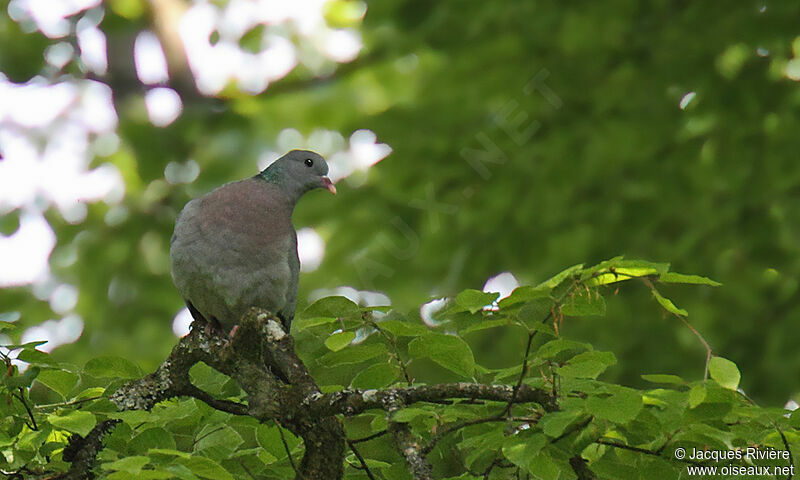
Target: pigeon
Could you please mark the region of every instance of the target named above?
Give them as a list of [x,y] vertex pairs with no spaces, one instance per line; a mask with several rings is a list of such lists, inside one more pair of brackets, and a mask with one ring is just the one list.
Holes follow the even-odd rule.
[[328,166],[323,157],[316,153],[304,150],[292,150],[253,177],[224,185],[201,197],[188,202],[178,216],[171,241],[170,256],[172,278],[194,319],[207,327],[216,327],[232,333],[244,313],[253,306],[262,308],[278,316],[288,333],[295,312],[300,264],[297,249],[297,238],[291,219],[294,206],[306,192],[322,187],[336,195],[336,188],[327,176]]

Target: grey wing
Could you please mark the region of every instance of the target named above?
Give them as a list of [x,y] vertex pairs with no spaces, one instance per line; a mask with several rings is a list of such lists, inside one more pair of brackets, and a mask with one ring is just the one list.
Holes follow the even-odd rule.
[[241,232],[218,230],[211,234],[202,231],[197,222],[193,221],[196,205],[188,205],[176,225],[171,251],[172,274],[176,285],[184,298],[192,303],[197,310],[207,318],[214,318],[227,328],[231,328],[251,306],[258,306],[274,312],[283,310],[292,285],[297,283],[292,280],[291,257],[287,258],[287,253],[296,242],[287,241],[276,248],[252,251],[248,242]]
[[287,253],[290,272],[290,279],[286,296],[286,303],[283,309],[279,312],[285,321],[287,330],[289,329],[295,313],[299,279],[300,264],[297,249],[297,239],[296,232],[292,228],[292,239],[290,248]]

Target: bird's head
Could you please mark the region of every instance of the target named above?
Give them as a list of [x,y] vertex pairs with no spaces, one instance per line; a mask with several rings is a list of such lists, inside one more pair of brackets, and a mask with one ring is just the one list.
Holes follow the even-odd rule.
[[333,194],[337,193],[334,185],[327,176],[329,168],[324,158],[320,155],[314,152],[306,150],[292,150],[271,164],[259,175],[263,178],[277,184],[286,190],[291,196],[298,198],[305,193],[316,188],[325,188]]

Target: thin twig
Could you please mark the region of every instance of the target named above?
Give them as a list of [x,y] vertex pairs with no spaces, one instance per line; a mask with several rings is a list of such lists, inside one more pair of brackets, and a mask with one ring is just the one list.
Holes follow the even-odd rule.
[[708,379],[709,370],[709,366],[712,355],[712,350],[710,346],[701,334],[681,315],[673,314],[677,317],[683,322],[700,341],[706,349],[706,360],[704,370],[704,381]]
[[421,447],[417,438],[411,431],[408,424],[391,421],[391,419],[395,412],[399,411],[404,405],[397,397],[389,397],[383,400],[383,407],[387,414],[388,424],[388,431],[392,434],[394,441],[394,445],[397,450],[404,458],[414,480],[433,480],[432,467],[425,456],[421,451]]
[[[522,369],[513,390],[512,395],[507,404],[504,411],[503,415],[511,416],[513,405],[515,403],[518,391],[521,387],[527,373],[529,357],[533,339],[538,331],[537,329],[529,332],[528,338],[522,365]],[[542,319],[541,324],[545,323],[554,316],[554,310],[560,307],[560,305],[567,296],[581,283],[576,281],[556,300],[547,315]],[[589,277],[590,278],[594,278],[596,274]]]
[[432,451],[440,440],[451,433],[466,427],[479,424],[506,420],[505,415],[495,415],[493,416],[469,420],[443,427],[435,432],[432,436],[428,444],[421,449],[421,454],[426,455]]
[[594,418],[593,416],[589,416],[588,418],[583,421],[573,425],[565,429],[562,434],[552,439],[550,442],[552,444],[556,443],[574,432],[582,430],[590,424]]
[[301,479],[301,475],[298,470],[291,453],[290,449],[286,440],[285,435],[283,431],[283,428],[277,420],[274,420],[275,423],[278,429],[281,440],[292,468],[294,470],[297,477]]
[[195,438],[192,445],[193,447],[197,445],[201,440],[216,432],[221,430],[227,426],[223,425],[219,427],[211,430],[207,432],[199,437]]
[[82,399],[74,400],[66,402],[38,405],[32,407],[37,410],[42,409],[54,408],[70,406],[78,405],[84,403],[104,398],[103,396],[96,396]]
[[27,403],[24,397],[25,393],[24,389],[21,387],[19,387],[19,394],[14,396],[21,402],[27,413],[30,419],[31,423],[30,429],[34,430],[38,430],[38,427],[32,411],[30,407]]
[[464,465],[465,470],[471,475],[477,477],[481,477],[485,480],[489,479],[492,471],[495,467],[504,468],[513,468],[514,464],[507,462],[497,457],[495,452],[495,457],[487,467],[484,471],[480,472],[473,471]]
[[360,443],[369,441],[380,437],[389,433],[389,431],[387,430],[384,430],[377,432],[368,436],[356,439],[350,440],[347,441],[349,442],[356,443]]
[[428,454],[434,449],[436,445],[442,438],[463,428],[484,423],[503,421],[534,423],[538,421],[541,416],[527,417],[507,417],[500,414],[493,416],[469,420],[444,426],[433,434],[431,439],[428,444],[423,447],[421,451],[424,455]]
[[528,361],[531,349],[532,341],[537,332],[535,330],[529,333],[521,370],[520,375],[512,391],[512,394],[502,414],[505,416],[511,416],[513,405],[516,401],[517,393],[521,387],[528,369]]
[[352,451],[361,464],[362,467],[367,476],[371,480],[376,480],[369,468],[365,460],[360,453],[352,441],[348,440],[347,442],[349,447]]
[[[776,424],[774,425],[780,436],[784,445],[785,449],[788,453],[789,459],[789,465],[792,466],[794,465],[794,461],[792,453],[787,439],[782,429]],[[787,480],[791,480],[793,477],[793,467],[787,476]]]
[[238,462],[242,468],[253,480],[257,480],[253,473],[247,468],[244,462],[240,459],[239,458],[239,462]]
[[192,384],[187,382],[182,393],[202,401],[213,408],[222,411],[236,415],[248,415],[247,405],[240,403],[216,398],[208,393]]
[[[624,444],[601,438],[594,441],[595,443],[640,453],[664,458],[659,452],[644,448]],[[703,466],[705,463],[693,461],[688,459],[679,459],[675,458],[675,460],[680,462],[699,466]]]
[[411,386],[413,382],[408,372],[405,364],[400,356],[398,348],[394,337],[383,329],[373,320],[368,320],[365,318],[365,322],[377,330],[376,331],[386,339],[392,351],[391,357],[395,358],[401,370],[408,385]]
[[[703,336],[688,321],[685,317],[674,312],[669,312],[680,319],[683,324],[698,338],[706,350],[706,359],[704,369],[704,381],[708,380],[709,372],[709,366],[712,355],[712,350],[710,346]],[[642,277],[642,280],[645,284],[654,294],[658,293],[650,278]]]

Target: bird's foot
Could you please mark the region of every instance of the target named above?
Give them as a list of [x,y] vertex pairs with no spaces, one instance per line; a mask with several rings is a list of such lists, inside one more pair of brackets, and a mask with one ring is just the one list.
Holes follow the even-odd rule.
[[234,339],[236,335],[239,330],[239,325],[237,324],[238,325],[234,325],[232,329],[230,331],[228,337],[229,342],[233,342]]

